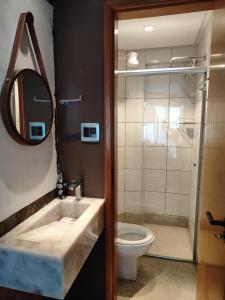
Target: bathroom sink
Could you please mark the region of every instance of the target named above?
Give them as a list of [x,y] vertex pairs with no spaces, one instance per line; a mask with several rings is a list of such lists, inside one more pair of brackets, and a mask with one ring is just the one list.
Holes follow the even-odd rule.
[[64,298],[87,258],[103,229],[104,219],[103,213],[104,199],[82,198],[79,202],[72,197],[69,197],[63,200],[55,199],[47,205],[5,235],[0,240],[0,286],[37,294],[48,297],[59,299],[64,299]]

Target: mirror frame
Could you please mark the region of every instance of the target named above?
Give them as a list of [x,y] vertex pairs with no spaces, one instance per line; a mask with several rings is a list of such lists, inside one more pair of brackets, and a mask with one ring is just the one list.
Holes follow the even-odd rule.
[[[27,12],[25,13],[21,13],[18,23],[13,45],[11,55],[7,72],[5,80],[2,87],[0,99],[0,105],[2,118],[6,129],[11,137],[16,141],[21,144],[26,145],[30,145],[34,146],[40,144],[46,139],[50,132],[52,127],[55,113],[53,102],[54,101],[51,93],[46,72],[43,61],[34,26],[34,18],[31,12]],[[12,122],[11,109],[9,112],[9,92],[12,88],[11,86],[14,82],[16,77],[20,71],[15,70],[15,66],[18,53],[22,40],[24,31],[26,28],[29,30],[31,41],[33,45],[33,49],[36,56],[36,61],[37,61],[40,73],[37,72],[45,83],[51,97],[53,109],[52,112],[52,121],[50,129],[47,134],[45,138],[40,141],[28,141],[21,137],[21,136],[16,129],[16,133],[15,130],[14,122],[12,126]],[[22,69],[26,71],[26,68]]]
[[[9,80],[8,81],[6,85],[4,84],[2,91],[1,111],[2,119],[7,131],[11,137],[19,143],[25,145],[31,145],[33,146],[38,145],[45,141],[51,131],[52,125],[53,125],[54,113],[54,109],[53,100],[50,88],[47,81],[41,75],[41,74],[36,71],[32,69],[27,68],[19,71],[15,73],[15,75]],[[14,84],[14,83],[21,73],[25,72],[23,71],[28,71],[33,73],[39,77],[41,79],[45,86],[48,92],[51,99],[51,124],[44,138],[40,140],[30,141],[22,137],[16,128],[12,117],[10,104],[11,102],[11,94]]]

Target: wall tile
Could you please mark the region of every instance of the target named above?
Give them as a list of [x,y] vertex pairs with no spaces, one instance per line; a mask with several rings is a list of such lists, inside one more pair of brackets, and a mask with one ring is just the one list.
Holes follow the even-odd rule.
[[143,122],[144,102],[144,100],[142,99],[129,99],[129,97],[126,101],[126,122]]
[[144,97],[144,78],[140,76],[136,77],[127,77],[126,80],[126,98],[139,98],[143,99]]
[[117,154],[116,158],[117,166],[118,169],[124,169],[125,165],[125,147],[118,146],[117,149]]
[[146,123],[145,125],[144,123],[144,128],[143,133],[144,137],[144,145],[147,146],[167,146],[167,136],[168,124],[166,123]]
[[126,213],[130,213],[141,214],[141,193],[137,192],[132,192],[126,191],[125,194],[125,211]]
[[126,147],[125,156],[125,168],[132,169],[142,169],[143,157],[143,147]]
[[191,169],[191,148],[178,148],[175,146],[170,146],[169,148],[168,146],[167,159],[167,169],[170,170],[175,170],[190,171]]
[[126,123],[126,146],[141,146],[143,138],[142,139],[143,133],[143,127],[142,123]]
[[189,194],[190,192],[190,172],[176,171],[167,171],[167,177],[166,190],[168,193],[172,193]]
[[117,51],[119,52],[117,53],[118,57],[118,70],[126,70],[126,60],[127,62],[126,57],[126,50],[121,50],[123,49]]
[[183,216],[187,217],[189,212],[189,200],[190,196],[188,195],[174,194],[166,193],[166,214],[168,215]]
[[170,75],[152,75],[150,76],[145,76],[145,97],[148,98],[167,98],[169,97]]
[[150,65],[149,67],[155,68],[160,67],[168,67],[170,64],[171,52],[171,48],[158,48],[154,49],[147,49],[146,52],[146,65]]
[[125,146],[125,123],[118,123],[117,126],[117,131],[116,135],[118,146]]
[[125,169],[125,190],[128,191],[141,191],[142,183],[142,170]]
[[169,100],[167,99],[147,99],[145,100],[146,102],[144,112],[144,122],[168,122]]
[[125,205],[125,199],[124,190],[123,192],[119,191],[117,193],[117,214],[121,214],[124,213]]
[[193,122],[194,114],[194,99],[192,98],[172,98],[170,99],[169,110],[169,122],[174,123],[191,122],[189,121]]
[[195,124],[194,127],[193,142],[193,147],[199,147],[200,143],[201,126],[200,124]]
[[187,46],[182,46],[172,47],[172,57],[176,57],[191,56],[196,56],[197,54],[197,46],[189,45],[185,45]]
[[116,102],[115,113],[115,118],[116,122],[125,122],[125,99],[121,98],[118,98]]
[[200,97],[196,98],[195,97],[194,108],[194,119],[195,123],[201,123],[201,119],[202,105],[202,98]]
[[[184,125],[181,125],[177,123],[169,123],[168,138],[168,145],[171,147],[192,147],[192,138],[189,137],[193,134],[193,131],[187,132],[185,132],[186,128],[188,128]],[[191,129],[194,127],[190,127]],[[189,133],[190,135],[190,136],[188,135]]]
[[167,147],[144,147],[144,168],[155,169],[161,169],[165,170],[166,168],[166,161]]
[[119,98],[123,98],[123,100],[126,96],[126,78],[124,77],[117,77],[117,97]]
[[122,192],[124,191],[125,181],[125,171],[123,170],[118,170],[117,173],[117,188],[118,192]]
[[189,97],[193,97],[196,89],[195,82],[195,75],[177,74],[172,74],[171,77],[170,93],[170,97],[174,97],[172,98],[179,97],[184,97],[188,98]]
[[192,150],[191,153],[191,162],[192,172],[194,169],[194,172],[196,172],[198,168],[197,165],[198,167],[199,159],[199,147],[194,148],[190,149]]
[[144,192],[143,195],[142,209],[142,213],[151,213],[164,214],[165,206],[165,193],[153,192]]
[[144,169],[144,173],[143,171],[144,177],[144,190],[147,191],[161,192],[165,192],[166,178],[166,171],[162,170],[152,170]]

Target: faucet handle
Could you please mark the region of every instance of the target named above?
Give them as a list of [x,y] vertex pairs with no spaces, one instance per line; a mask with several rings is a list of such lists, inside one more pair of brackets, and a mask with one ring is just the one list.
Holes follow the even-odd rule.
[[80,177],[76,177],[76,178],[71,180],[71,184],[72,183],[76,185],[78,185],[82,183],[83,179],[83,177],[79,176]]

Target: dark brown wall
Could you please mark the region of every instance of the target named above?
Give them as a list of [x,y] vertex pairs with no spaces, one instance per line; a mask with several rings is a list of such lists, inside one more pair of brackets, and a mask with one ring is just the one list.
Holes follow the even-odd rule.
[[[66,0],[62,1],[56,1],[55,5],[54,20],[55,67],[56,73],[56,99],[77,98],[82,95],[84,99],[82,102],[68,105],[68,107],[60,106],[59,115],[59,158],[62,171],[67,179],[72,179],[78,176],[84,176],[84,192],[85,196],[98,197],[103,197],[104,193],[103,172],[103,120],[104,116],[103,107],[103,4],[102,0]],[[96,144],[80,143],[80,122],[100,122],[100,143]]]

